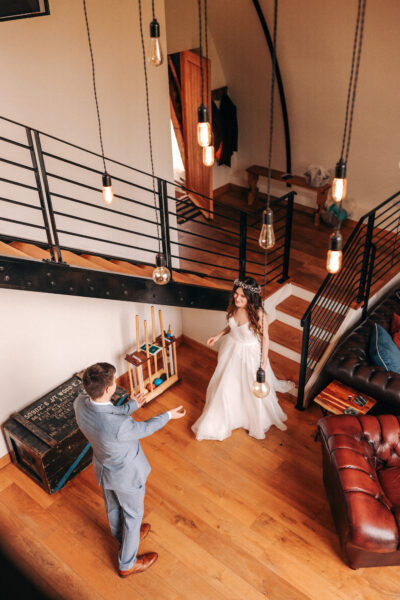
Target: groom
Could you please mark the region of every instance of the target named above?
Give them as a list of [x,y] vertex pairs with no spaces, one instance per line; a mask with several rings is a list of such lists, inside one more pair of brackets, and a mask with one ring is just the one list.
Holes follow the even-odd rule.
[[108,520],[112,534],[120,542],[119,561],[119,575],[123,577],[145,571],[156,561],[158,554],[154,552],[137,555],[139,543],[149,533],[150,525],[142,522],[144,507],[145,483],[151,469],[138,440],[150,435],[163,427],[171,419],[179,419],[185,415],[185,410],[181,406],[142,422],[135,422],[129,415],[144,404],[145,396],[140,394],[122,406],[115,407],[110,401],[116,389],[115,367],[108,363],[96,363],[85,370],[83,376],[83,386],[86,392],[79,395],[74,402],[75,415],[79,427],[92,446],[94,471],[98,484],[102,486]]

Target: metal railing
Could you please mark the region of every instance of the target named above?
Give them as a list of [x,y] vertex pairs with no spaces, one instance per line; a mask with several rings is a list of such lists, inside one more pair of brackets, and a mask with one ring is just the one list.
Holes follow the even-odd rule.
[[[105,204],[101,197],[102,164],[101,155],[97,153],[0,116],[0,161],[6,176],[0,178],[3,190],[0,194],[2,227],[0,235],[3,239],[29,241],[40,244],[49,249],[52,261],[62,262],[64,250],[122,259],[135,264],[153,265],[160,241],[169,268],[227,282],[238,276],[250,275],[263,282],[264,254],[258,246],[258,231],[248,223],[248,215],[260,217],[258,213],[238,209],[177,184],[106,157],[108,172],[113,182],[115,201],[111,206]],[[288,278],[291,238],[291,229],[294,192],[289,193],[274,201],[276,244],[268,258],[267,285],[274,280],[284,281]],[[183,224],[178,223],[177,203],[191,202],[177,198],[178,192],[205,199],[209,202],[209,210],[202,205],[200,215]]]
[[363,303],[362,320],[366,317],[372,281],[376,284],[398,263],[400,256],[400,191],[361,217],[346,243],[343,250],[342,270],[337,274],[327,276],[301,319],[303,332],[297,404],[295,408],[304,409],[304,397],[305,387],[328,345],[343,321],[352,303]]

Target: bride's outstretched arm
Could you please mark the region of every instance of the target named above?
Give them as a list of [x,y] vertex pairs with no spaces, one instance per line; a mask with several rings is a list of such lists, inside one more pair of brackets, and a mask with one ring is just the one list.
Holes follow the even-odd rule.
[[229,333],[230,329],[230,327],[228,324],[220,333],[215,336],[212,337],[207,340],[207,345],[209,345],[211,347],[222,337],[228,333]]

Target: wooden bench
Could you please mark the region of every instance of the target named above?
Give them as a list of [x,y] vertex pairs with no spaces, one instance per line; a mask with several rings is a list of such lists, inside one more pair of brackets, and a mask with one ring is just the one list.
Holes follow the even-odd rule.
[[[302,187],[315,192],[316,196],[317,208],[315,213],[314,222],[315,226],[319,225],[320,219],[320,213],[325,205],[331,184],[327,183],[319,187],[313,187],[308,184],[305,177],[285,173],[275,169],[271,169],[271,178],[286,184]],[[249,190],[247,198],[249,205],[252,205],[258,191],[257,183],[260,176],[268,177],[268,168],[258,165],[254,165],[246,169],[248,176]]]

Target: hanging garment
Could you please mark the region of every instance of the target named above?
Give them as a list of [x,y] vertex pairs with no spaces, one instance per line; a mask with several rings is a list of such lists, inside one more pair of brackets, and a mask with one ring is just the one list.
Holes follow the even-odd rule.
[[225,164],[230,167],[232,153],[238,150],[238,124],[237,120],[236,107],[227,94],[223,94],[221,100],[219,109],[215,102],[212,103],[212,121],[214,137],[215,151],[215,155],[219,165]]

